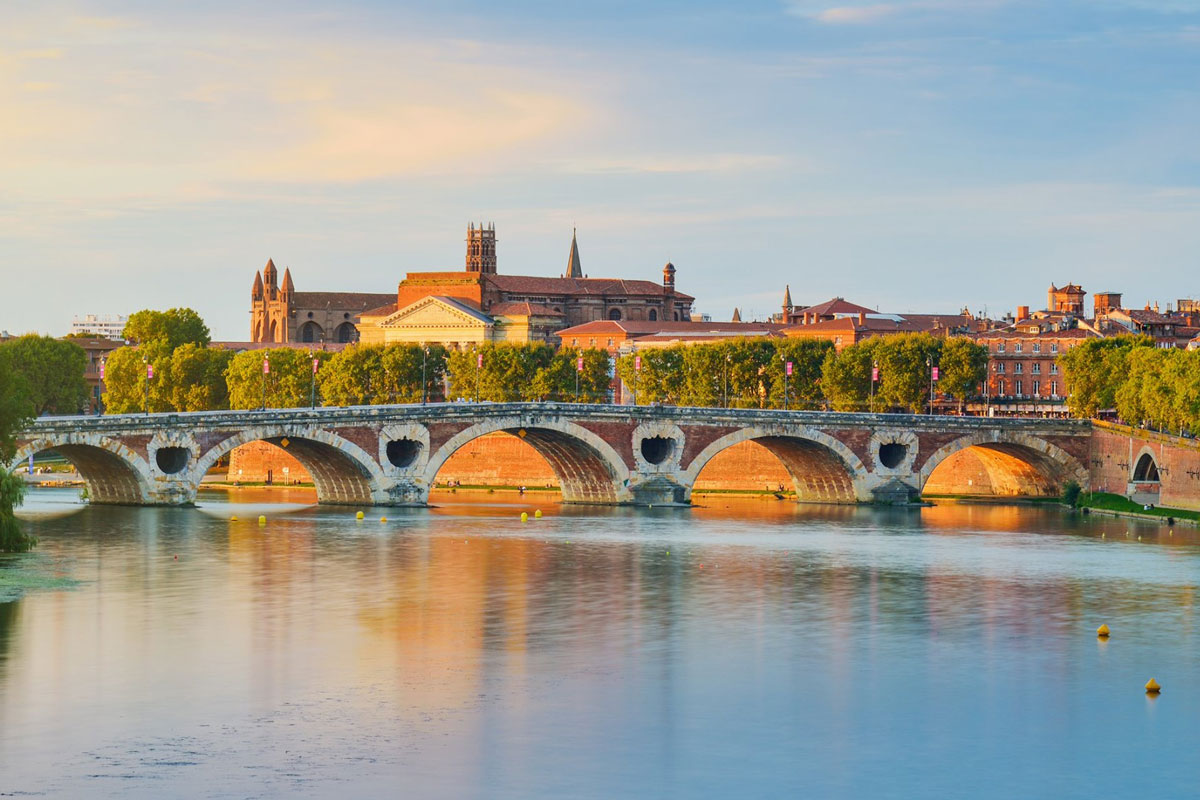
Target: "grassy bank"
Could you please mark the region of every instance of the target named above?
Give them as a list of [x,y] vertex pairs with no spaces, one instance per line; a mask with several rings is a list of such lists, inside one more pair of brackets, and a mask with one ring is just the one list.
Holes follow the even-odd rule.
[[1131,501],[1124,497],[1116,494],[1098,492],[1092,493],[1084,492],[1079,495],[1077,502],[1077,508],[1084,508],[1145,516],[1170,517],[1178,519],[1185,519],[1200,522],[1200,512],[1180,509],[1175,509],[1156,506],[1146,510],[1142,505]]

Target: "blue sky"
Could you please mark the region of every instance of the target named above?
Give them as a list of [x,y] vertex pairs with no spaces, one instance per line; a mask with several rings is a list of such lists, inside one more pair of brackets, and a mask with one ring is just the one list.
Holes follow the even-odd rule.
[[1074,281],[1091,290],[1124,290],[1129,304],[1200,296],[1200,3],[1145,0],[1034,3],[1003,0],[898,0],[894,2],[765,0],[732,4],[700,2],[317,3],[206,3],[192,8],[158,3],[9,3],[0,40],[0,330],[65,333],[72,315],[190,304],[208,320],[217,339],[246,339],[252,273],[270,258],[291,268],[299,290],[391,291],[407,270],[460,268],[467,221],[496,221],[501,272],[557,276],[565,266],[572,225],[577,225],[583,265],[589,275],[656,279],[668,258],[700,310],[725,320],[737,305],[745,318],[777,311],[786,283],[799,304],[837,295],[892,311],[1012,310],[1017,304],[1043,305],[1047,283]]

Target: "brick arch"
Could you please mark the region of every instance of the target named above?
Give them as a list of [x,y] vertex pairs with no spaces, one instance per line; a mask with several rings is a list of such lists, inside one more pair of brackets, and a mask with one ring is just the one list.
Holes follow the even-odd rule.
[[49,450],[57,452],[75,466],[86,485],[90,502],[98,504],[138,505],[150,502],[151,496],[149,477],[150,470],[146,460],[120,442],[100,435],[68,433],[60,436],[38,438],[25,443],[18,448],[13,465],[18,465],[32,455]]
[[[1073,455],[1046,440],[1020,432],[997,431],[978,433],[962,437],[943,446],[928,458],[918,474],[921,490],[930,493],[1014,496],[1057,496],[1068,481],[1075,481],[1082,487],[1088,487],[1088,472]],[[941,466],[941,474],[934,476]]]
[[743,442],[752,441],[764,447],[780,461],[790,476],[799,502],[854,503],[866,498],[860,496],[860,485],[869,473],[861,460],[839,440],[821,431],[804,426],[788,426],[779,428],[747,428],[725,435],[705,447],[691,462],[682,474],[687,487],[693,486],[707,463],[720,452]]
[[300,462],[312,477],[317,493],[319,503],[338,505],[367,505],[387,502],[389,481],[376,461],[358,445],[326,430],[301,426],[272,426],[251,428],[223,440],[202,454],[188,470],[187,479],[196,490],[202,478],[217,460],[239,446],[256,441],[263,441],[281,447],[284,439],[288,440],[286,451]]
[[431,454],[425,469],[423,482],[425,487],[433,486],[438,472],[454,452],[471,441],[491,433],[503,432],[519,436],[546,459],[559,481],[564,503],[621,503],[630,501],[628,468],[614,449],[596,434],[575,423],[540,419],[535,423],[516,417],[504,417],[478,423],[458,433]]

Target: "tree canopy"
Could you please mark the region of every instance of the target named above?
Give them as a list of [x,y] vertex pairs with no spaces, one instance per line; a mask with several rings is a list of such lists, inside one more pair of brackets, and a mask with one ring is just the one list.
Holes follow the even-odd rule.
[[28,388],[23,377],[13,369],[11,351],[0,346],[0,552],[22,552],[31,548],[36,542],[35,538],[23,532],[13,510],[23,501],[24,481],[5,467],[15,454],[15,435],[29,419],[33,406],[27,395]]
[[125,339],[136,343],[145,348],[163,349],[171,351],[180,346],[188,343],[206,346],[212,341],[209,329],[197,312],[189,308],[173,308],[166,311],[144,309],[131,314],[126,324],[123,334]]
[[23,379],[26,390],[23,397],[31,405],[33,416],[39,416],[46,413],[67,414],[78,413],[86,407],[88,400],[88,390],[85,378],[88,354],[77,344],[47,336],[28,334],[4,342],[0,347],[8,353],[10,367]]

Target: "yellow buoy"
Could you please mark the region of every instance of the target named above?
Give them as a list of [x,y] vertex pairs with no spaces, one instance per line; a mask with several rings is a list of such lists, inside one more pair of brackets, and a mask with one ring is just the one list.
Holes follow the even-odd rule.
[[543,516],[542,512],[539,508],[538,510],[535,510],[534,517],[536,518],[540,518]]
[[526,512],[522,512],[520,518],[522,522],[527,522],[528,520],[528,513]]
[[387,522],[387,520],[386,516],[380,518],[380,522],[383,523]]
[[365,515],[363,511],[358,511],[356,514],[356,519],[359,520],[363,520]]
[[1152,677],[1145,685],[1145,690],[1147,694],[1157,694],[1161,692],[1161,686]]
[[267,519],[264,515],[260,515],[258,519],[258,523],[261,525],[265,525],[267,520]]
[[1102,624],[1097,630],[1097,636],[1101,638],[1108,638],[1110,635],[1110,630],[1107,624]]
[[232,515],[234,516],[231,516],[230,521],[238,521],[238,517],[236,515]]

